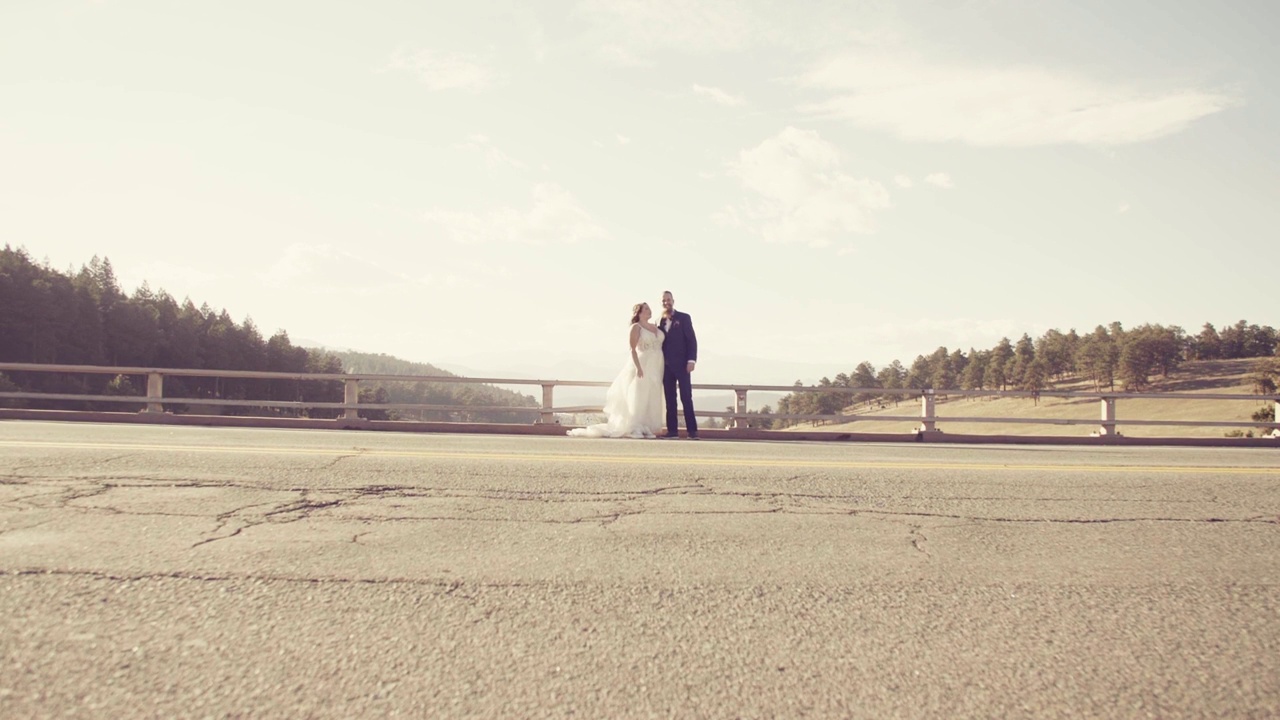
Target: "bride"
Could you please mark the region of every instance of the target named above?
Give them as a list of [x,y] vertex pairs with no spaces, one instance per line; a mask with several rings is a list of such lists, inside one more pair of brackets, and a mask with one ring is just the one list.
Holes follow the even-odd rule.
[[655,431],[664,426],[663,372],[664,362],[662,347],[663,331],[651,321],[652,313],[647,303],[639,303],[633,306],[629,339],[632,356],[607,391],[604,409],[607,416],[607,422],[570,430],[568,434],[577,437],[608,437],[655,438]]

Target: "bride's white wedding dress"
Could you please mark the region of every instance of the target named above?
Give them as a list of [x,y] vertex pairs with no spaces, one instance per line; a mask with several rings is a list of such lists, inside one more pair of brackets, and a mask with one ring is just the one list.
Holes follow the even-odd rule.
[[664,368],[661,330],[652,331],[640,326],[636,352],[644,377],[638,375],[635,364],[629,358],[619,374],[607,391],[604,411],[608,417],[606,422],[570,430],[568,435],[578,437],[611,437],[654,438],[657,430],[665,426],[665,410],[662,384]]

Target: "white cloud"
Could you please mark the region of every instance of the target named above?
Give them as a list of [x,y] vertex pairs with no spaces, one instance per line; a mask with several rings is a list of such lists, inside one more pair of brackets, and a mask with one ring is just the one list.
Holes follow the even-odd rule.
[[752,36],[758,33],[763,24],[736,0],[585,0],[578,5],[578,12],[592,23],[599,37],[608,39],[599,46],[602,58],[626,66],[649,66],[653,64],[648,56],[657,50],[670,48],[701,53],[736,50],[745,47]]
[[472,92],[479,92],[497,81],[494,72],[482,65],[472,56],[424,50],[409,53],[402,50],[396,52],[384,68],[384,71],[398,70],[411,72],[426,86],[432,90],[449,90],[454,89]]
[[646,68],[653,67],[655,63],[648,59],[638,56],[631,50],[626,47],[615,44],[608,44],[599,48],[598,55],[606,62],[623,67],[640,68]]
[[706,98],[718,104],[726,106],[739,106],[744,104],[744,99],[740,96],[734,96],[725,91],[718,88],[704,86],[697,84],[693,84],[692,89],[695,94]]
[[507,155],[497,148],[486,135],[477,133],[469,136],[467,142],[457,145],[460,149],[477,151],[483,154],[486,165],[490,168],[508,166],[520,170],[524,170],[528,167],[522,162]]
[[899,174],[894,177],[894,183],[900,187],[905,188],[911,188],[914,184],[912,179],[908,176]]
[[539,245],[568,244],[606,238],[607,234],[569,192],[552,183],[539,183],[533,187],[531,203],[527,210],[508,207],[494,209],[483,213],[463,212],[435,208],[425,212],[422,218],[428,226],[450,240],[461,243],[511,242]]
[[977,146],[1030,146],[1064,144],[1103,146],[1143,142],[1182,131],[1194,121],[1232,106],[1237,100],[1228,94],[1192,88],[1156,91],[1045,68],[1024,66],[980,67],[930,63],[900,54],[843,55],[815,67],[799,79],[801,86],[832,92],[832,98],[802,108],[815,116],[843,118],[859,126],[886,130],[906,140],[933,142],[958,141]]
[[940,188],[946,189],[950,189],[954,187],[953,181],[947,173],[936,172],[930,174],[925,178],[925,182]]
[[1129,203],[1123,203],[1118,206],[1116,210],[1116,214],[1124,214],[1128,212],[1131,207]]
[[527,24],[530,28],[527,35],[531,52],[536,62],[543,63],[547,56],[549,47],[544,29],[535,17],[530,16],[520,19],[523,23]]
[[743,227],[760,235],[768,242],[802,243],[817,247],[825,246],[852,233],[859,234],[874,232],[873,213],[890,207],[888,192],[881,184],[847,175],[840,170],[839,150],[814,132],[789,127],[756,147],[741,151],[737,160],[729,163],[730,173],[755,195],[737,206],[730,206],[714,214],[713,219],[724,225]]
[[618,143],[622,145],[630,144],[631,138],[628,137],[621,134],[617,134],[616,137]]
[[501,265],[495,266],[477,262],[462,263],[452,272],[445,274],[441,280],[441,284],[451,289],[469,288],[480,289],[491,287],[495,282],[502,283],[508,282],[512,277],[511,271],[505,266]]
[[588,28],[588,41],[594,43],[603,59],[624,66],[654,66],[654,57],[665,51],[696,55],[742,51],[750,48],[779,47],[811,54],[820,47],[847,47],[850,43],[877,44],[898,39],[898,33],[885,30],[884,23],[898,13],[885,3],[843,3],[840,12],[812,12],[808,6],[771,2],[743,2],[739,0],[578,0],[574,14],[586,21]]
[[431,285],[431,277],[415,278],[384,267],[376,262],[327,244],[311,245],[304,243],[293,243],[287,247],[278,259],[259,278],[268,287],[293,291],[328,293],[338,291],[361,295],[378,294],[392,289],[412,286]]
[[732,205],[726,205],[720,210],[713,212],[710,216],[713,221],[720,225],[730,227],[746,227],[746,221],[744,220],[736,207]]

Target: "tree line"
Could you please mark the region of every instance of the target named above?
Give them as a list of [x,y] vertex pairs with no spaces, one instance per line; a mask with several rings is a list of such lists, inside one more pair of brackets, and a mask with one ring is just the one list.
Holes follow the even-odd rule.
[[[197,308],[189,298],[180,303],[163,290],[153,291],[145,281],[131,296],[122,292],[109,259],[95,257],[77,271],[62,272],[32,260],[25,249],[6,246],[0,252],[0,362],[186,369],[265,371],[305,374],[354,372],[400,374],[451,375],[441,369],[382,356],[337,353],[295,346],[284,329],[265,339],[250,317],[237,324],[225,310],[215,311],[206,303]],[[258,399],[312,402],[343,402],[342,381],[278,380],[172,376],[165,379],[165,397],[192,398],[188,403],[165,402],[166,411],[187,412],[202,399]],[[361,383],[360,402],[519,407],[539,407],[535,398],[488,385],[435,383]],[[142,395],[144,376],[14,372],[0,375],[0,390],[95,395]],[[430,420],[492,421],[534,421],[537,412],[449,411],[407,411],[408,417]],[[56,409],[136,409],[141,406],[77,401],[9,401],[5,404]],[[271,409],[235,407],[231,413],[335,418],[342,411],[331,409]],[[360,414],[371,419],[399,419],[401,412],[368,409]],[[385,358],[375,370],[371,359],[375,357]]]
[[[851,406],[901,402],[901,395],[874,392],[878,389],[947,390],[1013,390],[1040,392],[1064,381],[1084,379],[1097,390],[1140,392],[1150,387],[1155,377],[1168,377],[1183,361],[1250,358],[1267,358],[1254,368],[1254,390],[1264,394],[1273,393],[1280,374],[1280,334],[1273,327],[1241,321],[1219,329],[1207,322],[1196,335],[1189,335],[1181,327],[1146,324],[1127,330],[1118,322],[1098,326],[1086,335],[1052,329],[1035,339],[1025,333],[1015,342],[1006,337],[988,350],[937,348],[931,355],[918,355],[908,368],[898,359],[879,369],[864,360],[851,372],[822,378],[816,387],[868,388],[852,396],[846,393],[793,392],[778,400],[778,414],[836,414]],[[762,419],[756,426],[771,425]]]

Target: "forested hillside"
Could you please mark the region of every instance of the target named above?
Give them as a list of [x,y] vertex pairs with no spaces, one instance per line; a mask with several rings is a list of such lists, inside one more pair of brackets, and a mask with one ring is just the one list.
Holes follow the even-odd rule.
[[[64,273],[32,260],[26,251],[5,246],[0,252],[0,362],[310,373],[341,373],[345,370],[376,373],[449,375],[435,368],[382,356],[336,353],[294,346],[284,329],[265,339],[249,317],[237,324],[227,312],[185,299],[180,303],[162,290],[153,292],[146,283],[128,296],[121,289],[109,260],[95,258],[77,271]],[[344,396],[340,381],[249,380],[170,377],[165,382],[165,397],[341,402]],[[361,386],[361,402],[417,402],[446,405],[538,406],[534,398],[483,385],[385,383]],[[0,390],[107,395],[137,395],[141,376],[69,375],[15,372],[0,376]],[[412,413],[410,417],[488,421],[533,420],[533,413],[476,411],[459,413]],[[41,401],[40,406],[61,409],[126,409],[118,404]],[[336,417],[337,410],[310,410],[310,417]],[[166,410],[187,411],[184,404],[166,403]],[[369,411],[368,417],[395,417],[383,411]],[[263,414],[267,411],[236,408],[232,412]],[[277,410],[270,414],[293,415],[294,410]],[[348,367],[347,358],[363,367]]]
[[[516,407],[538,408],[539,404],[534,397],[487,385],[474,384],[419,382],[389,382],[373,384],[381,389],[380,402],[422,404]],[[349,373],[382,375],[420,375],[458,377],[454,374],[425,363],[410,362],[385,354],[374,354],[333,350],[332,355],[338,358]],[[534,422],[539,415],[534,411],[476,411],[453,412],[453,420],[482,420],[493,422]],[[448,414],[440,410],[403,411],[404,418],[447,419]]]
[[877,370],[870,362],[861,362],[851,373],[821,378],[818,387],[834,386],[871,389],[853,396],[842,393],[792,393],[780,399],[776,412],[783,414],[837,414],[848,406],[900,399],[900,395],[876,393],[874,389],[997,390],[1045,391],[1059,383],[1084,381],[1095,390],[1139,392],[1148,388],[1154,377],[1168,377],[1183,361],[1258,358],[1253,374],[1254,392],[1272,394],[1280,380],[1280,336],[1274,328],[1241,320],[1220,330],[1206,322],[1196,335],[1188,335],[1181,327],[1146,324],[1126,331],[1119,322],[1098,326],[1087,335],[1051,329],[1036,339],[1025,333],[1015,343],[1004,337],[991,349],[950,350],[940,346],[931,355],[918,355],[909,367],[897,360]]

